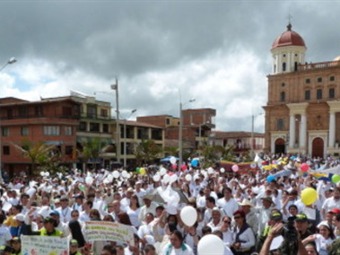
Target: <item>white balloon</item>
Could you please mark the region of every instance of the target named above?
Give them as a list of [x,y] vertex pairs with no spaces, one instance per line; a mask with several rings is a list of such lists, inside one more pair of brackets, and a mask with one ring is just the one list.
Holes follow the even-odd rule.
[[170,184],[176,182],[178,178],[176,174],[172,174],[174,175],[171,175],[170,180]]
[[210,166],[207,170],[208,174],[213,174],[214,173],[214,169],[211,167]]
[[172,156],[171,158],[170,156],[170,162],[171,164],[175,164],[176,162],[176,158]]
[[160,180],[161,176],[157,174],[153,176],[153,180],[156,182],[158,182]]
[[180,216],[184,224],[190,227],[194,225],[196,223],[197,219],[197,212],[195,208],[191,206],[184,206],[180,212]]
[[201,174],[206,178],[208,177],[208,173],[204,170],[201,170]]
[[161,176],[165,175],[167,171],[164,167],[161,167],[159,172]]
[[186,181],[190,182],[192,179],[192,175],[188,174],[185,176]]
[[50,174],[49,172],[45,172],[45,176],[47,177],[51,175]]
[[45,176],[45,172],[43,171],[41,171],[40,174],[43,178]]
[[92,185],[93,181],[93,178],[91,176],[87,176],[85,179],[85,183],[89,185]]
[[220,170],[221,173],[224,173],[225,172],[225,168],[222,167]]
[[128,172],[125,170],[123,170],[121,174],[123,176],[121,177],[127,178]]
[[211,254],[218,255],[223,255],[224,253],[224,245],[222,239],[221,239],[216,235],[212,234],[208,234],[208,235],[203,236],[198,243],[197,250],[198,248],[198,255],[207,255]]
[[115,179],[119,178],[120,174],[116,169],[115,172],[114,170],[112,174]]
[[129,178],[132,176],[130,175],[132,174],[128,173],[126,178],[130,179]]

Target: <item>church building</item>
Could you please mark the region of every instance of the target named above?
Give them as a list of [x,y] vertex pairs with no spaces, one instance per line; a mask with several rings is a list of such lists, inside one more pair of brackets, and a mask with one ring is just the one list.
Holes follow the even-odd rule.
[[340,152],[340,75],[340,56],[331,61],[312,63],[307,63],[305,59],[307,48],[304,39],[296,32],[292,30],[292,25],[288,23],[287,30],[275,39],[272,45],[271,51],[272,57],[272,73],[268,76],[268,98],[267,105],[263,107],[265,111],[265,147],[268,152],[275,153],[298,153],[305,154],[315,157],[324,157],[327,155],[333,155],[338,156]]

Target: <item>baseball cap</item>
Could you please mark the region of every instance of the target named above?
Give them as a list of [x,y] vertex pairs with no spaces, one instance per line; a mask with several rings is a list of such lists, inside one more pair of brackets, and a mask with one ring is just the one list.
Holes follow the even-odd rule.
[[269,196],[265,197],[263,197],[260,199],[267,201],[271,203],[273,203],[273,201],[271,197]]
[[60,216],[60,213],[56,210],[54,210],[50,212],[50,216],[56,215],[54,216]]
[[43,222],[46,223],[53,223],[54,224],[55,223],[55,219],[54,219],[50,217],[45,217],[47,218],[44,218]]
[[302,213],[300,213],[296,215],[295,220],[295,221],[300,222],[307,222],[308,220],[308,216],[307,218],[306,214]]
[[340,214],[340,208],[334,208],[329,211],[327,212],[335,214]]
[[70,241],[70,245],[72,246],[75,245],[73,246],[77,245],[78,247],[78,241],[75,239],[71,239]]
[[281,221],[282,219],[282,214],[280,212],[276,211],[275,211],[271,213],[270,218],[272,220],[277,221]]

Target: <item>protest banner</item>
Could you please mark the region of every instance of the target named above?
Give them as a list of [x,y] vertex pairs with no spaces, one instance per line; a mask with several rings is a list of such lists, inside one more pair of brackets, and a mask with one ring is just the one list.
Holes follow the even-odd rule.
[[69,253],[69,238],[65,238],[48,236],[35,236],[21,235],[22,253],[22,254],[33,255],[68,255]]
[[134,233],[133,228],[134,227],[114,222],[102,221],[89,221],[85,223],[85,233],[87,240],[92,241],[115,241],[119,242],[128,243],[134,246],[134,239],[133,235]]

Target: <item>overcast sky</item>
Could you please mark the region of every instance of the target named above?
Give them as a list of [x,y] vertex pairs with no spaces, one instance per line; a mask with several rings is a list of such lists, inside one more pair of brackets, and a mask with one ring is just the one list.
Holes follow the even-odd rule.
[[[96,94],[97,99],[108,101],[115,107],[114,91],[110,90],[110,84],[114,83],[115,77],[119,78],[119,97],[122,118],[126,118],[132,109],[138,109],[135,116],[167,114],[179,117],[179,106],[180,98],[185,108],[213,108],[217,110],[216,120],[217,130],[232,131],[251,131],[251,116],[255,115],[255,131],[264,132],[264,119],[262,107],[267,103],[267,76],[271,71],[271,46],[276,37],[285,31],[290,17],[293,29],[303,37],[307,46],[306,61],[311,62],[329,61],[340,55],[340,28],[339,23],[340,1],[258,1],[254,0],[218,1],[211,0],[201,1],[188,0],[178,1],[116,1],[104,0],[75,1],[60,0],[50,1],[0,0],[0,65],[4,65],[10,57],[15,57],[18,62],[5,68],[0,74],[1,97],[16,97],[28,100],[69,95],[71,89],[90,95]],[[197,100],[192,103],[186,103],[192,98]]]

